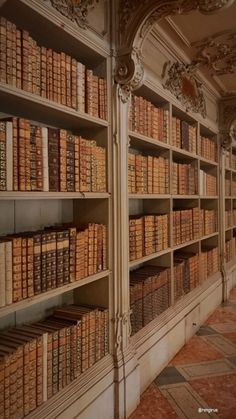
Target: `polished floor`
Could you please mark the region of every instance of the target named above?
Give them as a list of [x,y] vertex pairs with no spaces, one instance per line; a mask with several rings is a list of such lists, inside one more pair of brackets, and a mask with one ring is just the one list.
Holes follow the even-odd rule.
[[195,336],[184,346],[143,394],[139,406],[129,419],[163,419],[174,418],[200,419],[213,418],[236,419],[236,289],[232,289],[229,300],[216,310],[199,330]]

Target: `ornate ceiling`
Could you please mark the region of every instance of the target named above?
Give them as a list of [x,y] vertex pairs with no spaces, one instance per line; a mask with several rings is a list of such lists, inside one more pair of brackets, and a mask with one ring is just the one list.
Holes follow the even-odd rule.
[[200,70],[219,92],[222,95],[236,92],[236,1],[227,8],[222,10],[220,14],[204,15],[196,11],[191,12],[188,16],[178,15],[167,17],[156,24],[152,31],[165,34],[186,54],[187,62],[191,62],[196,68]]

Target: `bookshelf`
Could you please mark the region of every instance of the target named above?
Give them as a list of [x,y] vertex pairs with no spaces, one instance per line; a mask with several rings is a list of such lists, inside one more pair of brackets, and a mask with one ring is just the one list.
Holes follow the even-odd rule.
[[[132,340],[136,342],[140,340],[148,329],[163,316],[167,316],[180,300],[183,305],[187,295],[202,287],[214,277],[219,278],[220,241],[219,236],[219,173],[217,132],[207,127],[199,120],[182,109],[175,103],[165,98],[164,92],[152,90],[145,83],[131,100],[129,116],[129,145],[128,154],[133,153],[132,157],[128,158],[129,200],[129,213],[130,221],[136,215],[138,219],[151,214],[166,214],[169,218],[167,232],[167,248],[151,252],[150,239],[155,241],[159,239],[150,237],[149,226],[144,234],[144,247],[148,246],[149,255],[135,258],[133,251],[134,243],[132,230],[130,230],[130,243],[132,256],[129,264],[130,278],[131,317],[131,324],[133,325]],[[145,160],[139,163],[139,154],[154,157],[165,156],[168,161],[169,194],[148,193],[148,186],[151,193],[150,183],[154,181],[154,174],[153,161]],[[159,130],[163,129],[162,114],[168,109],[168,114],[165,141],[160,141],[163,137],[160,132],[156,134],[157,139],[152,138],[153,134],[147,137],[148,121],[145,121],[146,107],[150,110],[150,106],[158,108],[159,114]],[[159,271],[163,271],[167,270],[169,277],[164,294],[168,294],[165,304],[161,295],[161,288],[156,290],[155,281],[162,283]],[[144,193],[137,193],[134,185],[142,184],[142,176],[144,185]],[[190,274],[190,280],[184,276],[183,269],[187,270]],[[146,278],[145,273],[150,268],[150,278]],[[193,181],[187,185],[186,180],[192,176]],[[140,318],[139,309],[143,312],[144,318]],[[140,118],[143,109],[144,121]],[[142,227],[145,231],[145,220]],[[141,244],[136,243],[138,250]],[[135,193],[131,193],[133,186]],[[154,272],[156,266],[156,280]],[[148,298],[148,291],[152,297]],[[139,236],[140,226],[137,231]],[[204,264],[209,267],[204,269]]]
[[[111,124],[110,106],[111,100],[109,91],[106,96],[105,89],[97,91],[99,100],[97,109],[89,107],[88,102],[84,110],[72,107],[73,95],[79,107],[79,92],[77,99],[73,90],[79,91],[80,85],[66,84],[66,105],[62,97],[56,101],[52,92],[56,85],[52,76],[47,87],[48,97],[20,88],[9,78],[0,82],[0,118],[11,122],[13,116],[18,122],[22,120],[30,121],[30,126],[37,126],[41,130],[66,130],[70,135],[95,141],[100,150],[105,150],[105,177],[106,187],[100,192],[93,189],[81,189],[81,180],[84,173],[80,172],[80,188],[71,192],[61,189],[54,191],[44,189],[45,184],[40,191],[31,191],[32,185],[26,190],[15,190],[11,187],[7,190],[0,190],[0,236],[26,233],[30,238],[36,230],[40,230],[40,238],[44,237],[42,230],[49,226],[71,223],[79,230],[85,229],[87,225],[106,225],[106,243],[103,254],[106,261],[105,269],[83,274],[80,280],[77,276],[76,281],[56,285],[52,290],[49,285],[43,292],[24,295],[19,301],[9,303],[5,301],[0,309],[1,330],[10,330],[15,327],[19,328],[30,322],[33,326],[39,321],[43,330],[47,329],[41,324],[44,319],[54,316],[54,328],[56,328],[55,309],[65,305],[69,307],[74,304],[78,307],[92,306],[102,313],[92,327],[91,319],[87,324],[87,333],[94,334],[95,340],[95,326],[100,329],[100,336],[97,340],[101,346],[105,345],[97,359],[90,359],[85,346],[78,347],[82,361],[76,361],[82,368],[81,373],[70,378],[60,377],[60,368],[54,384],[53,396],[49,391],[50,387],[49,380],[44,388],[43,404],[38,398],[29,408],[24,398],[21,407],[17,405],[19,409],[24,409],[21,416],[36,417],[55,417],[55,408],[59,406],[62,397],[65,415],[72,415],[85,408],[78,405],[78,399],[83,400],[84,390],[87,389],[87,405],[91,402],[94,396],[99,397],[113,382],[112,372],[113,368],[112,351],[112,325],[109,326],[113,308],[110,285],[113,280],[112,231],[112,162]],[[101,43],[101,38],[87,35],[44,1],[6,1],[0,9],[2,18],[1,25],[9,21],[8,30],[28,31],[29,35],[40,48],[42,57],[42,47],[46,47],[47,51],[55,51],[58,55],[63,53],[84,64],[88,69],[93,70],[93,76],[96,81],[103,80],[102,87],[110,81],[110,60],[106,40]],[[96,232],[89,250],[93,252],[93,259],[98,251],[94,240]],[[50,379],[50,373],[46,363],[43,375],[45,381]],[[4,407],[13,415],[14,406],[10,396],[10,405]],[[40,267],[44,266],[42,248],[40,243]],[[43,356],[48,359],[50,354],[44,346]],[[58,278],[59,253],[56,253],[57,261],[56,273]],[[64,247],[63,265],[65,262],[67,253]],[[99,170],[102,177],[101,166],[97,165],[95,170]],[[80,148],[80,160],[85,151]],[[96,106],[95,95],[92,99],[95,104],[89,106]],[[5,285],[1,276],[1,287]],[[90,356],[92,357],[92,346],[90,346]],[[63,362],[62,358],[58,358],[58,363]],[[20,139],[17,147],[22,147]],[[50,276],[47,270],[47,282]],[[79,346],[79,328],[77,340]],[[59,246],[57,241],[56,247],[58,252]],[[23,160],[18,159],[21,166]],[[29,270],[27,280],[29,284]],[[61,188],[62,177],[59,183]],[[70,76],[73,82],[72,72]]]

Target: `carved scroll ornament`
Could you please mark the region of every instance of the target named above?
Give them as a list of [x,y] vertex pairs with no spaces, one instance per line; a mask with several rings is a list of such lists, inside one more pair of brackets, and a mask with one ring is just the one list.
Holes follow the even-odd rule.
[[141,58],[141,52],[143,43],[146,37],[151,30],[154,24],[162,18],[173,15],[188,13],[192,11],[197,10],[205,14],[217,12],[233,4],[234,0],[176,0],[172,1],[162,0],[120,0],[119,11],[119,27],[117,43],[118,50],[117,53],[117,62],[115,74],[115,80],[120,84],[122,91],[122,100],[128,100],[131,91],[137,89],[142,83],[144,75],[144,71],[142,67]]
[[193,61],[196,66],[207,67],[211,75],[218,75],[218,76],[226,74],[235,73],[236,71],[236,29],[233,29],[214,34],[214,35],[206,38],[199,42],[194,43],[191,45],[197,49],[197,53]]
[[80,27],[84,29],[86,29],[88,25],[87,19],[89,10],[90,9],[94,7],[94,4],[99,2],[99,0],[50,0],[51,5],[63,15],[69,19],[74,22]]
[[194,66],[190,65],[186,65],[182,63],[178,62],[170,63],[172,62],[167,62],[164,67],[163,72],[163,87],[169,90],[182,104],[186,108],[186,112],[190,110],[194,112],[199,113],[205,118],[206,116],[206,105],[204,97],[202,90],[202,84],[198,79],[196,75],[196,70]]

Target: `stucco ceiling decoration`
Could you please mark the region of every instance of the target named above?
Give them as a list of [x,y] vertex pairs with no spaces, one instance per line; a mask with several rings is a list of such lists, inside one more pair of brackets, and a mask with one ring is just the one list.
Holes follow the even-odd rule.
[[99,2],[99,0],[50,0],[51,5],[62,14],[69,19],[74,22],[80,27],[84,29],[86,29],[88,25],[87,19],[89,10],[90,9],[94,7],[94,4]]
[[204,67],[208,69],[211,75],[215,75],[220,76],[222,75],[236,73],[236,29],[235,29],[217,33],[198,42],[195,42],[190,45],[194,47],[198,50],[192,62],[192,63],[198,67]]
[[117,62],[115,74],[115,79],[120,85],[124,92],[124,101],[128,99],[130,92],[140,87],[143,81],[144,73],[142,66],[141,54],[142,46],[144,41],[156,22],[165,17],[180,14],[188,13],[192,11],[197,10],[204,14],[215,13],[233,4],[234,0],[178,0],[174,1],[158,0],[120,0],[119,13],[119,22],[120,28],[117,41],[118,46],[117,57]]
[[198,79],[196,75],[196,70],[194,66],[190,65],[186,65],[182,63],[178,62],[173,63],[169,62],[165,64],[163,71],[163,87],[169,90],[182,104],[185,108],[187,112],[190,110],[196,113],[200,113],[205,119],[206,115],[206,105],[202,89],[202,83]]
[[224,97],[220,102],[220,123],[221,129],[220,133],[221,139],[221,143],[222,147],[227,149],[229,148],[231,144],[236,145],[236,94],[232,94]]

